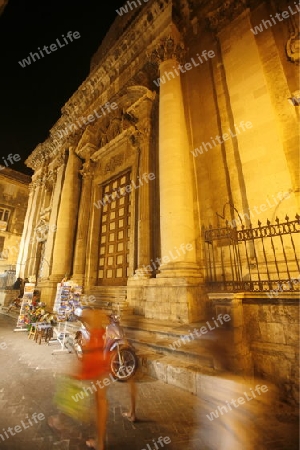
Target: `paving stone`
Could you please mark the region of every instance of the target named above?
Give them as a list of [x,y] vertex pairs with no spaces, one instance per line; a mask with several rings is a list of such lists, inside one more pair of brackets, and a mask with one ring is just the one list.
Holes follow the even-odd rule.
[[[160,436],[170,437],[171,442],[163,447],[157,446],[161,450],[298,450],[298,425],[296,416],[292,414],[288,406],[280,404],[277,410],[267,404],[263,406],[258,416],[250,404],[244,410],[238,409],[210,422],[206,415],[219,406],[217,401],[204,400],[176,387],[169,385],[140,373],[137,377],[137,423],[131,423],[122,417],[122,412],[129,410],[129,388],[127,383],[113,383],[108,390],[109,408],[107,434],[107,450],[157,450],[154,444]],[[94,434],[93,424],[77,424],[70,419],[68,427],[63,433],[55,434],[47,424],[47,418],[57,412],[53,399],[58,374],[71,369],[77,362],[75,355],[66,353],[52,354],[53,349],[58,348],[56,345],[50,346],[44,343],[40,345],[28,339],[26,333],[14,332],[15,321],[8,317],[0,315],[0,334],[8,345],[7,350],[0,350],[0,430],[6,430],[19,424],[34,413],[44,413],[45,419],[13,436],[0,440],[0,450],[87,450],[85,440]],[[242,434],[243,429],[247,435],[245,440]]]

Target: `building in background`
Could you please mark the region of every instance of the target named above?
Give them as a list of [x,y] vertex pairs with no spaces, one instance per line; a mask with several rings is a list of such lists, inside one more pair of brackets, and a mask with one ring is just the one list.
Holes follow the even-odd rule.
[[[90,74],[62,109],[60,118],[50,131],[48,139],[35,148],[26,163],[34,172],[18,265],[18,275],[35,278],[44,301],[53,305],[57,283],[67,276],[83,287],[86,294],[94,295],[98,301],[111,300],[122,302],[136,314],[150,318],[189,323],[207,318],[208,312],[229,311],[234,317],[234,328],[239,345],[235,355],[236,365],[247,366],[252,351],[257,371],[282,380],[295,380],[296,311],[298,307],[299,263],[296,250],[299,245],[299,104],[290,100],[299,89],[299,45],[298,12],[294,2],[221,1],[173,0],[151,0],[147,2],[126,2],[91,62]],[[276,306],[269,312],[270,300]],[[279,305],[287,299],[285,310]],[[281,344],[287,347],[282,354]]]
[[14,170],[0,166],[0,177],[0,287],[12,286],[15,280],[16,268],[17,261],[20,248],[20,244],[28,202],[29,194],[29,186],[31,179],[30,177]]

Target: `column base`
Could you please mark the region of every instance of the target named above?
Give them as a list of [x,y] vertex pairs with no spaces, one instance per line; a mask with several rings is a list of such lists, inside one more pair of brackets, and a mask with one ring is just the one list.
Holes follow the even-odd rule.
[[55,301],[57,289],[57,282],[51,280],[44,280],[46,281],[42,281],[37,284],[36,289],[41,291],[41,302],[42,302],[46,303],[47,307],[47,309],[52,310]]
[[73,283],[83,287],[84,285],[84,274],[74,274],[71,278],[71,280]]
[[65,277],[65,274],[52,274],[51,276],[50,274],[49,281],[58,283],[62,281]]
[[198,277],[194,276],[190,277],[162,277],[148,280],[148,284],[144,286],[144,296],[145,302],[144,309],[146,318],[152,319],[167,320],[175,322],[190,323],[204,320],[206,316],[206,304],[208,301],[206,294],[206,289],[198,272]]
[[171,262],[166,264],[162,264],[159,268],[159,272],[156,276],[156,278],[175,278],[179,277],[196,278],[202,279],[202,277],[199,266],[195,263],[183,262]]
[[152,272],[151,270],[147,269],[147,267],[143,267],[135,270],[135,274],[131,278],[135,280],[135,279],[139,279],[144,278],[142,279],[147,279],[151,278]]

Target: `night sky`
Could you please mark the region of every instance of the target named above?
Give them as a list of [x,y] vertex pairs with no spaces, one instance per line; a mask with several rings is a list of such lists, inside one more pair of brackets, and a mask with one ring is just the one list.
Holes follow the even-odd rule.
[[[8,166],[13,169],[30,175],[34,172],[25,166],[24,161],[37,145],[46,139],[50,129],[59,118],[61,109],[89,73],[90,61],[117,15],[115,10],[124,4],[126,0],[110,0],[106,3],[102,0],[10,0],[0,18],[0,53],[1,57],[0,84],[0,165],[8,154],[19,154],[22,160]],[[22,60],[46,45],[50,51],[49,46],[59,39],[61,44],[65,43],[61,35],[66,35],[70,31],[78,31],[81,37],[49,54],[44,53],[44,57],[22,68],[18,61]]]

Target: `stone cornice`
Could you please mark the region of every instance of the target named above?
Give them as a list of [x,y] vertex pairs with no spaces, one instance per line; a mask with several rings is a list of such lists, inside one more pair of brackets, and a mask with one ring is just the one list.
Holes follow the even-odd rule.
[[[140,56],[151,42],[153,30],[156,21],[160,21],[163,12],[169,11],[169,17],[171,21],[172,0],[157,0],[143,5],[141,12],[128,27],[102,57],[98,62],[97,67],[90,74],[61,110],[63,114],[75,119],[82,115],[87,115],[89,109],[93,107],[93,102],[104,94],[102,105],[110,98],[106,91],[121,73],[123,80],[124,75],[120,70],[129,66],[133,61],[140,60]],[[111,28],[111,32],[118,23],[118,18]]]
[[217,32],[227,25],[228,25],[246,9],[248,5],[249,1],[247,0],[227,0],[221,4],[218,8],[210,12],[206,15],[210,27],[212,31]]
[[31,182],[31,178],[30,176],[14,170],[10,168],[4,168],[4,169],[0,171],[0,178],[6,178],[10,180],[9,182],[13,181],[17,184],[27,185]]
[[76,123],[81,117],[86,118],[95,109],[99,108],[107,102],[117,101],[123,88],[139,81],[145,83],[147,82],[147,70],[143,72],[143,67],[151,70],[147,56],[147,48],[152,44],[153,28],[157,29],[157,36],[164,35],[166,30],[172,22],[172,0],[155,0],[143,5],[142,12],[138,14],[105,55],[98,61],[98,65],[91,73],[69,100],[62,109],[62,115],[52,128],[48,139],[43,143],[38,145],[25,162],[27,166],[35,170],[64,151],[69,144],[71,138],[79,142],[86,126],[82,126],[74,132],[69,130],[68,126]]

